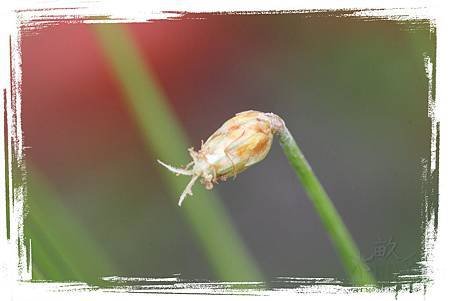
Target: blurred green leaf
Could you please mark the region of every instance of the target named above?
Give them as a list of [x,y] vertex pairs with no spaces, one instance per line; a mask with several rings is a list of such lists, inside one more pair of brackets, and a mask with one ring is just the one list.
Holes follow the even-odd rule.
[[101,276],[113,275],[115,270],[113,264],[101,247],[83,226],[65,207],[47,179],[29,161],[27,170],[28,178],[29,212],[25,219],[26,225],[26,236],[32,239],[32,268],[34,280],[76,280],[92,282],[98,282]]
[[[123,25],[101,24],[94,27],[98,38],[106,57],[119,81],[134,118],[139,126],[149,152],[164,161],[174,163],[188,163],[187,149],[190,144],[180,124],[151,75],[151,71],[146,68],[144,59],[131,35]],[[195,197],[190,199],[179,209],[185,216],[204,249],[211,265],[219,278],[223,280],[262,280],[263,277],[252,258],[247,251],[218,197],[215,193],[202,188],[195,191]],[[176,206],[179,195],[183,190],[189,179],[181,177],[176,177],[165,169],[161,168],[161,173],[172,196],[170,201]]]

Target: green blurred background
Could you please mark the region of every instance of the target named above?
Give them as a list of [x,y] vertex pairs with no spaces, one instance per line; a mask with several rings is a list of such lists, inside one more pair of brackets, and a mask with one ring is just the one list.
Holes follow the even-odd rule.
[[212,193],[197,184],[182,208],[176,206],[178,196],[189,179],[172,175],[156,163],[157,157],[176,166],[188,163],[186,147],[197,147],[226,120],[238,112],[250,109],[277,113],[283,117],[337,207],[373,273],[380,280],[395,281],[399,274],[420,273],[424,205],[423,160],[430,158],[431,124],[427,114],[428,83],[424,66],[424,54],[435,60],[435,36],[428,22],[408,21],[367,20],[318,14],[248,15],[187,15],[180,19],[123,25],[60,24],[23,32],[23,124],[27,171],[27,197],[26,236],[32,240],[33,279],[97,281],[102,276],[169,277],[175,274],[185,279],[268,280],[281,276],[345,278],[345,273],[319,219],[277,143],[273,147],[266,160],[231,180],[216,186]]

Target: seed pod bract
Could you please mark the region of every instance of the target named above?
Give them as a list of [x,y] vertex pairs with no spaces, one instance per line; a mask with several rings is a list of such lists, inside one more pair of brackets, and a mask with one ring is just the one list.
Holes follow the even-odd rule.
[[169,165],[158,160],[159,163],[177,175],[181,174],[193,177],[192,178],[181,195],[178,203],[180,206],[187,195],[192,195],[191,189],[196,180],[200,178],[201,183],[208,189],[212,189],[214,183],[225,180],[230,177],[235,177],[250,166],[259,162],[265,158],[271,147],[274,135],[279,133],[285,126],[283,120],[278,116],[272,113],[265,113],[251,110],[236,114],[233,118],[229,119],[202,144],[200,150],[196,151],[192,148],[188,149],[190,155],[193,160],[184,168],[177,168]]

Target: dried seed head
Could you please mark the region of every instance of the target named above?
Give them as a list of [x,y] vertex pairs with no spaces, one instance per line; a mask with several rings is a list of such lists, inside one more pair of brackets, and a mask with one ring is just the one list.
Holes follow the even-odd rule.
[[192,195],[191,189],[197,179],[200,178],[206,189],[213,189],[213,183],[218,183],[219,180],[224,181],[231,176],[235,177],[250,166],[264,159],[269,151],[273,140],[273,135],[281,132],[284,128],[284,122],[280,117],[272,113],[264,113],[256,111],[246,111],[237,114],[232,118],[227,121],[203,143],[200,150],[196,152],[192,147],[188,151],[193,160],[186,168],[176,168],[166,164],[158,160],[158,162],[177,175],[181,174],[193,177],[180,197],[178,205],[181,205],[187,194]]

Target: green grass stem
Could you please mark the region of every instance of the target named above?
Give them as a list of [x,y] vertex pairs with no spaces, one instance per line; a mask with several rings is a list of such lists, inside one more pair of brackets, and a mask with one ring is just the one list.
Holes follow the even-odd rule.
[[293,137],[285,126],[280,135],[280,143],[288,159],[316,210],[330,238],[353,285],[376,285],[376,282],[362,258],[358,249],[343,221],[323,187],[311,168]]
[[[129,107],[131,114],[138,126],[153,162],[157,165],[156,159],[173,162],[180,165],[189,162],[187,148],[191,145],[187,136],[164,95],[153,77],[150,69],[146,65],[144,56],[130,33],[123,24],[95,25],[95,32],[106,60],[123,90],[125,100]],[[215,274],[219,279],[228,281],[245,280],[260,281],[264,278],[256,263],[248,251],[228,215],[217,193],[200,188],[195,193],[195,199],[191,199],[178,211],[183,214],[203,249]],[[176,176],[158,166],[175,206],[180,193],[184,188],[188,179]]]

